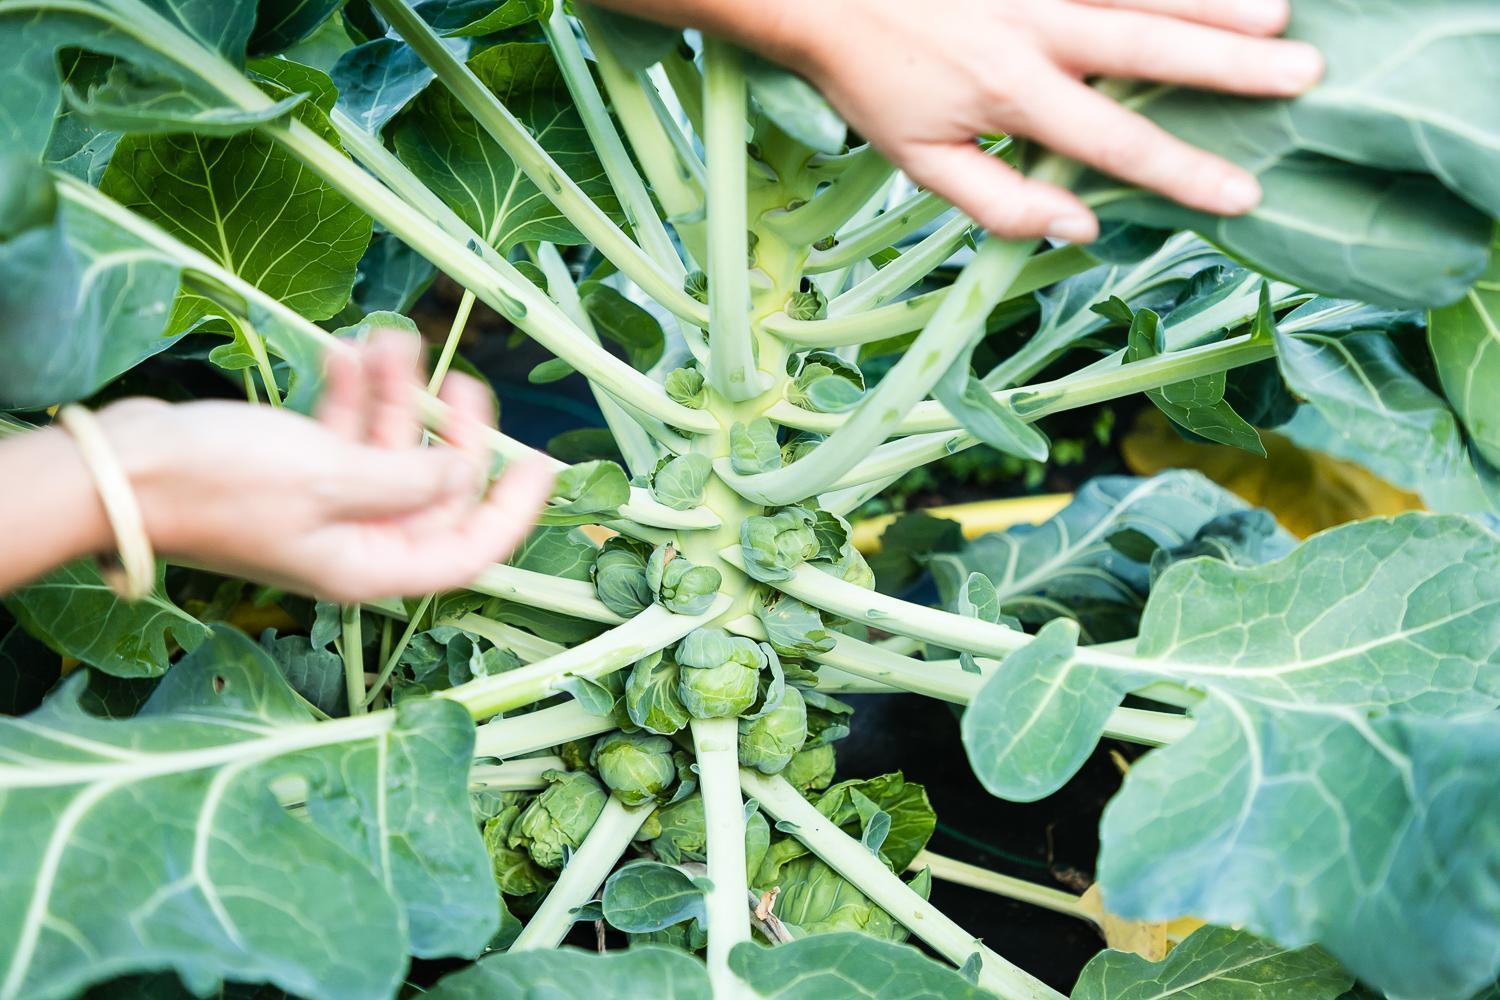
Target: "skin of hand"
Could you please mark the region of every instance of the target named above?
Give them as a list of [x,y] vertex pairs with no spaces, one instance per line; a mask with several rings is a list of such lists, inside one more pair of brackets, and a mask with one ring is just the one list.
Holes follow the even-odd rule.
[[[516,464],[486,491],[485,480],[491,456],[483,435],[494,423],[493,403],[486,387],[462,374],[449,374],[442,393],[451,415],[441,432],[446,443],[424,447],[416,409],[420,343],[415,336],[381,330],[364,346],[331,355],[316,420],[264,406],[212,401],[172,405],[149,399],[121,400],[96,414],[135,491],[157,554],[344,603],[452,589],[470,582],[485,567],[508,556],[528,533],[552,486],[552,473],[544,460]],[[115,544],[99,502],[71,440],[51,428],[6,444],[52,450],[47,469],[84,497],[60,499],[82,505],[76,536],[54,546],[50,559],[33,571]],[[0,570],[0,592],[21,581]],[[0,448],[0,469],[7,467],[7,452]]]
[[1174,137],[1083,82],[1088,77],[1117,77],[1177,84],[1253,96],[1293,97],[1315,86],[1325,70],[1320,52],[1305,43],[1276,38],[1291,17],[1287,0],[945,0],[923,5],[901,0],[771,0],[753,5],[734,0],[600,0],[625,12],[724,35],[805,75],[855,127],[913,180],[941,195],[996,235],[1015,239],[1043,236],[1084,243],[1098,236],[1098,219],[1075,195],[1058,187],[1026,178],[976,145],[979,136],[1002,133],[1029,138],[1056,152],[1196,209],[1220,215],[1242,215],[1258,205],[1262,192],[1253,174]]

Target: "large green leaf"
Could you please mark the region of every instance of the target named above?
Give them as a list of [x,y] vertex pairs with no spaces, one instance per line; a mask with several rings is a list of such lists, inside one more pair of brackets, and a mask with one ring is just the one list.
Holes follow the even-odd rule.
[[1338,1000],[1351,985],[1351,977],[1323,951],[1315,948],[1290,949],[1267,942],[1244,932],[1209,926],[1197,930],[1158,963],[1126,951],[1105,950],[1087,964],[1071,994],[1072,1000],[1160,1000],[1167,997],[1189,1000]]
[[[220,138],[190,134],[127,136],[118,143],[100,188],[124,206],[308,318],[325,319],[337,314],[349,298],[358,263],[371,237],[371,219],[294,156],[257,132]],[[325,75],[281,60],[266,60],[258,66],[301,90],[314,90],[314,99],[301,102],[293,112],[296,118],[334,144],[338,142],[325,110],[333,90]],[[171,332],[182,332],[206,316],[225,316],[223,308],[196,294],[185,293],[174,310]],[[284,96],[289,89],[268,79],[263,85],[273,96]]]
[[[72,201],[53,199],[52,183],[44,170],[17,159],[0,160],[0,192],[8,211],[7,224],[19,230],[8,239],[0,240],[0,310],[7,319],[0,327],[0,351],[7,361],[0,368],[0,406],[34,408],[80,399],[145,359],[169,347],[174,340],[163,336],[167,318],[162,304],[176,294],[180,277],[179,263]],[[34,225],[20,229],[28,203]],[[29,194],[39,187],[45,195]]]
[[1444,392],[1462,420],[1478,451],[1491,466],[1500,466],[1500,353],[1500,253],[1496,254],[1485,276],[1455,306],[1432,312],[1429,322],[1429,343]]
[[649,860],[638,860],[623,866],[606,881],[602,894],[603,916],[616,929],[632,933],[650,933],[695,918],[702,924],[707,922],[703,886],[678,867]]
[[57,652],[119,677],[156,677],[167,671],[170,656],[169,639],[184,648],[193,649],[210,634],[209,628],[173,604],[163,588],[164,568],[158,568],[155,590],[138,602],[124,602],[110,589],[91,560],[69,563],[39,580],[13,591],[4,602],[28,632]]
[[[177,59],[168,33],[177,30],[236,64],[242,64],[255,17],[254,3],[222,3],[211,0],[160,0],[149,5],[123,0],[107,3],[96,0],[81,0],[63,7],[40,0],[9,0],[0,7],[0,42],[7,54],[0,76],[6,99],[0,109],[0,146],[23,155],[38,156],[47,148],[61,99],[58,57],[60,50],[79,48],[123,57],[145,74],[173,79],[206,104],[221,103],[214,90]],[[155,31],[157,21],[167,31]]]
[[[934,556],[928,561],[945,603],[952,607],[969,575],[977,571],[989,577],[1002,601],[1002,612],[1034,625],[1062,616],[1078,619],[1087,639],[1100,642],[1133,636],[1149,584],[1150,547],[1172,548],[1186,543],[1213,518],[1245,509],[1243,502],[1196,473],[1174,471],[1146,480],[1127,477],[1099,477],[1086,484],[1062,512],[1040,526],[1025,525],[976,538],[961,551]],[[1127,533],[1137,544],[1127,552],[1111,542]]]
[[[312,723],[264,653],[242,634],[222,628],[170,672],[136,718],[112,721],[87,715],[79,705],[82,678],[67,685],[30,717],[0,722],[0,996],[64,997],[121,972],[171,967],[200,993],[224,978],[270,982],[299,996],[359,998],[392,994],[402,980],[406,954],[474,955],[498,928],[498,899],[466,793],[474,729],[456,702],[410,701],[397,710],[329,723]],[[300,802],[305,819],[287,811]]]
[[777,1000],[823,1000],[836,997],[842,1000],[940,997],[946,1000],[985,1000],[991,996],[966,980],[960,973],[926,957],[910,946],[877,940],[856,932],[818,934],[770,949],[754,943],[738,945],[729,957],[732,970],[748,983],[755,996]]
[[498,997],[546,997],[558,1000],[631,1000],[645,996],[662,1000],[711,1000],[712,994],[703,964],[683,951],[657,946],[645,946],[600,954],[569,948],[490,955],[469,968],[447,975],[423,995],[430,1000],[491,1000]]
[[1109,910],[1127,918],[1152,919],[1191,913],[1216,923],[1240,925],[1289,947],[1319,942],[1363,980],[1397,996],[1462,1000],[1493,979],[1500,970],[1500,878],[1495,859],[1500,855],[1500,771],[1493,765],[1500,750],[1500,719],[1491,713],[1454,720],[1403,714],[1372,717],[1342,708],[1286,710],[1257,700],[1215,696],[1196,710],[1197,724],[1189,737],[1136,763],[1104,815],[1099,874]]
[[[369,41],[345,52],[332,69],[331,77],[339,92],[337,107],[351,118],[360,128],[378,135],[389,121],[429,86],[436,75],[402,39],[385,37]],[[469,47],[467,40],[455,39],[445,43],[457,56],[466,57]]]
[[[471,227],[502,252],[523,241],[544,241],[569,245],[584,242],[577,231],[446,88],[428,88],[387,127],[399,157]],[[545,44],[511,43],[491,47],[468,61],[469,68],[531,132],[536,140],[577,184],[607,212],[618,216],[618,207],[602,167],[573,104],[561,72]]]
[[1295,5],[1289,35],[1317,44],[1329,64],[1324,84],[1300,100],[1272,102],[1163,87],[1139,97],[1140,110],[1180,137],[1236,161],[1258,175],[1267,196],[1261,206],[1242,218],[1204,216],[1143,194],[1122,192],[1105,213],[1156,226],[1194,228],[1259,270],[1328,294],[1377,302],[1421,307],[1454,303],[1483,271],[1489,248],[1492,217],[1499,216],[1500,91],[1490,85],[1500,54],[1500,12],[1485,0],[1432,0],[1417,4],[1386,0],[1351,5],[1341,0],[1304,0]]

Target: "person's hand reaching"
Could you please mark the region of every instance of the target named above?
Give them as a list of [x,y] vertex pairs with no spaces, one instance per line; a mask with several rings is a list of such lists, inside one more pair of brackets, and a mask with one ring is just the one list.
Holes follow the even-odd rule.
[[466,375],[449,374],[442,393],[452,416],[441,432],[447,444],[423,447],[414,394],[419,383],[419,342],[415,336],[383,331],[357,350],[332,355],[317,421],[289,412],[231,402],[201,402],[173,405],[146,399],[125,400],[97,414],[139,497],[149,534],[159,554],[343,603],[451,589],[468,583],[487,565],[506,558],[526,536],[550,490],[552,477],[546,462],[518,463],[483,493],[491,455],[482,437],[495,418],[488,389]]
[[906,0],[773,0],[751,5],[738,0],[596,0],[606,6],[730,37],[806,76],[854,126],[913,180],[939,194],[993,233],[1006,238],[1049,236],[1081,243],[1097,238],[1099,224],[1091,211],[1071,192],[1021,175],[977,147],[976,138],[1001,133],[1029,138],[1056,152],[1197,209],[1224,215],[1241,215],[1257,206],[1262,192],[1254,176],[1169,134],[1083,82],[1090,77],[1122,77],[1267,97],[1294,97],[1315,85],[1323,73],[1323,58],[1310,44],[1273,38],[1289,23],[1288,0],[941,0],[919,5]]

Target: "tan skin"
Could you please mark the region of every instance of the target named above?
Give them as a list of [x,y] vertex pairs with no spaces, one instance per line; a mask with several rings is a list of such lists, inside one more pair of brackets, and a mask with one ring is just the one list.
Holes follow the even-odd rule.
[[[491,396],[485,386],[459,373],[447,376],[442,395],[452,411],[442,444],[423,448],[413,392],[420,385],[417,337],[383,330],[364,347],[333,355],[316,419],[236,402],[198,402],[176,405],[145,399],[122,400],[96,414],[136,493],[157,554],[343,603],[451,589],[467,584],[485,567],[508,556],[524,538],[549,492],[553,478],[544,464],[520,463],[486,491],[482,488],[490,457],[482,432],[495,421]],[[72,440],[60,429],[50,428],[0,442],[0,480],[29,486],[0,491],[0,524],[8,525],[0,568],[0,594],[67,560],[113,548],[113,536],[88,470]]]
[[940,194],[993,233],[1008,238],[1048,236],[1081,243],[1098,237],[1098,223],[1092,212],[1070,192],[1023,176],[977,148],[976,137],[999,132],[1031,138],[1050,149],[1195,208],[1222,215],[1241,215],[1258,205],[1261,191],[1254,177],[1237,166],[1190,146],[1087,86],[1084,77],[1108,76],[1176,83],[1248,95],[1282,97],[1300,95],[1322,78],[1323,60],[1311,45],[1276,38],[1290,18],[1286,0],[932,0],[757,0],[593,0],[603,7],[722,35],[801,72],[829,99],[848,121],[916,182]]
[[[730,38],[806,75],[852,124],[915,181],[943,196],[996,235],[1088,241],[1098,236],[1098,220],[1071,192],[1025,177],[976,148],[976,137],[1002,132],[1026,137],[1082,162],[1201,210],[1234,216],[1254,209],[1261,195],[1253,175],[1180,141],[1084,84],[1087,76],[1129,77],[1260,96],[1295,96],[1321,79],[1323,60],[1310,45],[1276,38],[1290,18],[1287,0],[835,0],[595,0],[602,6]],[[478,432],[493,419],[487,391],[460,375],[449,375],[444,394],[455,415],[444,433],[452,447],[422,448],[411,393],[418,371],[415,339],[384,335],[359,352],[334,360],[318,420],[232,403],[165,404],[135,399],[106,408],[99,416],[138,493],[153,543],[161,554],[345,602],[456,588],[518,545],[547,495],[551,477],[539,464],[514,468],[482,498],[477,484],[487,457]],[[0,566],[0,594],[61,562],[112,547],[109,524],[76,448],[60,430],[49,429],[0,444],[0,522],[9,529]]]

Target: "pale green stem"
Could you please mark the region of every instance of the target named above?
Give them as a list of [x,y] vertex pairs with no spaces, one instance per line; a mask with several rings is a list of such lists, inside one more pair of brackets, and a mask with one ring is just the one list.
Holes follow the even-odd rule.
[[929,870],[933,878],[980,890],[1094,923],[1094,918],[1083,906],[1079,896],[1061,890],[995,872],[924,850],[918,854],[909,867],[909,871]]
[[888,182],[895,168],[872,146],[868,146],[851,156],[847,168],[825,189],[805,204],[789,212],[773,213],[767,216],[766,225],[777,233],[787,242],[794,245],[810,245],[834,233],[859,211],[867,201]]
[[427,595],[422,600],[415,611],[410,617],[402,634],[394,646],[382,660],[383,665],[366,698],[366,707],[373,705],[382,690],[393,674],[424,616],[434,600],[434,595]]
[[592,899],[656,805],[653,801],[635,806],[624,805],[615,795],[611,795],[583,841],[570,857],[540,906],[508,949],[512,952],[556,948],[563,941],[576,919],[575,911]]
[[680,282],[685,274],[685,269],[652,201],[651,197],[612,120],[575,36],[572,22],[562,4],[554,4],[551,15],[543,23],[543,28],[580,116],[631,227],[645,252],[671,278]]
[[[633,479],[649,476],[656,466],[660,453],[650,435],[629,413],[604,391],[590,383],[592,393]],[[578,294],[577,288],[567,266],[554,245],[545,242],[538,247],[534,258],[546,278],[549,293],[574,323],[597,344],[599,338]]]
[[[1274,343],[1252,340],[1249,336],[1102,370],[1094,369],[1048,383],[993,393],[995,399],[1009,404],[1022,419],[1031,423],[1049,414],[1075,409],[1254,363],[1275,356]],[[829,489],[840,490],[891,477],[979,444],[977,437],[951,429],[919,434],[874,449],[867,459],[830,485]],[[956,427],[957,422],[938,406],[915,406],[898,426],[902,432],[913,432],[935,427]],[[815,429],[837,426],[834,416],[777,405],[773,417],[791,426]]]
[[236,320],[248,344],[261,378],[267,401],[274,408],[281,408],[283,403],[276,380],[272,363],[267,352],[264,339],[247,318]]
[[747,187],[748,163],[745,132],[748,91],[738,50],[725,42],[710,38],[705,41],[704,105],[705,123],[704,141],[708,168],[708,270],[710,320],[708,381],[722,396],[737,403],[764,393],[769,380],[757,371],[750,325],[750,294],[747,255]]
[[29,425],[0,413],[0,439],[25,433],[34,429]]
[[362,642],[360,605],[354,604],[341,606],[341,652],[344,668],[349,715],[360,715],[368,711]]
[[978,986],[1008,1000],[1064,1000],[1063,996],[999,956],[909,887],[865,846],[841,830],[780,776],[767,777],[743,768],[740,781],[746,793],[755,798],[768,814],[788,825],[793,836],[890,915],[954,965],[963,966],[975,953],[981,957]]
[[241,370],[242,380],[247,402],[252,406],[259,405],[260,400],[253,373],[248,367]]
[[609,624],[621,624],[627,621],[598,600],[591,582],[563,578],[497,563],[483,572],[466,587],[472,591],[537,608],[591,621]]
[[[835,246],[829,250],[815,251],[809,256],[805,271],[810,274],[837,270],[864,260],[886,248],[899,245],[902,241],[952,209],[951,205],[931,191],[921,191],[894,207],[869,220],[853,224],[837,234]],[[1004,138],[987,146],[986,151],[1001,156],[1013,146],[1012,139]]]
[[745,814],[739,779],[737,719],[693,719],[691,729],[703,803],[709,887],[706,894],[707,930],[707,963],[710,981],[715,998],[743,995],[745,988],[728,967],[729,956],[734,947],[750,939],[749,913],[746,904],[748,888],[745,842]]
[[623,668],[679,640],[694,629],[712,622],[732,604],[730,597],[720,596],[706,614],[695,616],[674,615],[658,605],[654,605],[624,624],[553,657],[498,675],[475,679],[435,695],[459,702],[477,719],[529,705],[563,692],[565,683],[570,676],[594,679]]
[[927,394],[968,345],[982,335],[985,318],[1015,280],[1035,244],[988,240],[960,275],[950,296],[907,352],[847,418],[825,441],[795,463],[773,471],[746,476],[737,475],[726,458],[714,463],[720,478],[748,499],[768,505],[784,505],[833,488],[839,479],[895,431],[906,412]]
[[707,322],[706,310],[687,294],[588,197],[469,68],[455,56],[404,0],[372,0],[372,4],[384,17],[548,200],[607,258],[657,302],[675,314],[701,326]]
[[516,654],[524,663],[531,663],[557,654],[565,650],[565,646],[539,637],[519,628],[487,618],[474,612],[444,622],[472,635],[486,639],[499,648],[507,649]]
[[695,62],[681,53],[674,51],[666,56],[660,63],[661,73],[693,131],[700,137],[705,131],[704,86],[703,78]]
[[469,774],[469,786],[471,791],[488,791],[493,792],[538,790],[547,787],[543,775],[548,771],[567,771],[567,765],[559,756],[522,759],[497,765],[475,763],[471,766]]
[[570,699],[562,704],[511,717],[494,719],[476,728],[474,757],[494,758],[503,760],[607,732],[617,728],[611,719],[589,713],[579,702]]
[[920,242],[879,269],[876,273],[833,300],[828,307],[829,316],[834,319],[850,316],[890,303],[950,258],[964,242],[973,224],[967,217],[959,216],[946,223]]
[[[660,119],[646,88],[654,86],[644,74],[633,74],[624,68],[615,53],[613,40],[596,26],[590,10],[586,5],[579,5],[577,15],[585,27],[595,58],[595,63],[615,111],[652,190],[669,216],[684,217],[701,211],[705,203],[702,183],[691,167],[698,159],[687,162],[677,155],[666,127]],[[701,239],[695,257],[702,259]],[[683,228],[679,222],[679,236]]]
[[427,391],[434,395],[438,394],[454,359],[472,310],[476,297],[474,292],[466,289],[456,310],[438,359],[434,366],[428,385]]
[[[953,289],[949,287],[918,295],[861,313],[819,320],[794,320],[781,313],[768,317],[762,324],[764,329],[782,339],[799,346],[828,348],[877,342],[915,332],[928,323]],[[1013,301],[1098,265],[1082,249],[1070,246],[1038,253],[1030,258],[1002,301]]]
[[843,489],[831,491],[820,495],[819,501],[821,508],[842,516],[857,510],[864,504],[880,494],[899,479],[904,473],[897,474]]

